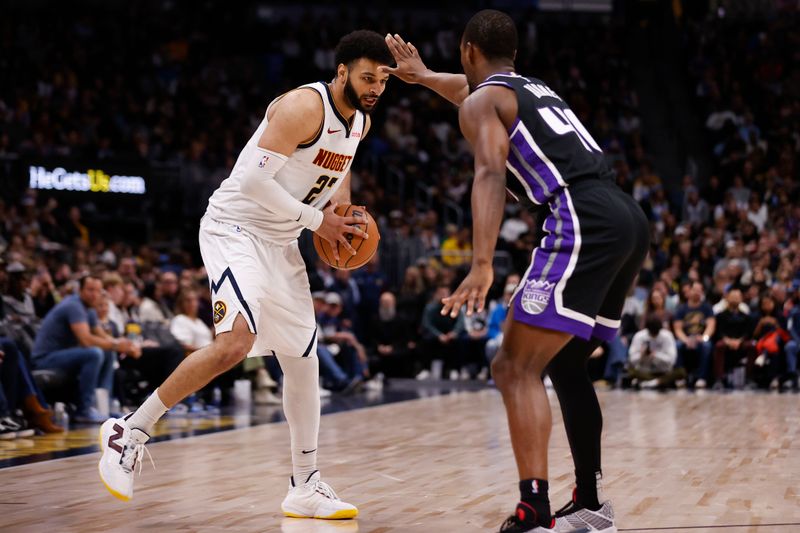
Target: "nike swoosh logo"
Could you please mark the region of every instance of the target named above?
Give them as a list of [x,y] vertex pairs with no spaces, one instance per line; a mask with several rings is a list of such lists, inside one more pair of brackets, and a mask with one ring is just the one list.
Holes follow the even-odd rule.
[[328,127],[327,133],[330,134],[339,133],[337,132],[343,131],[340,129],[336,130],[332,130],[329,128]]
[[302,449],[302,454],[308,454],[312,453],[316,451],[316,449],[314,449],[309,451],[303,450]]

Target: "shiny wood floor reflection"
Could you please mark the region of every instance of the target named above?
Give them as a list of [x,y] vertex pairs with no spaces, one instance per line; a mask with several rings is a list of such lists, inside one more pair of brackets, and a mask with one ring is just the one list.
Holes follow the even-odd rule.
[[[271,424],[150,445],[158,470],[146,466],[133,501],[124,505],[107,494],[98,479],[95,454],[0,470],[0,531],[243,531],[400,533],[412,531],[463,532],[495,530],[512,508],[516,498],[516,477],[501,398],[495,390],[459,393],[323,416],[319,456],[323,475],[345,499],[359,506],[362,515],[357,521],[334,523],[281,518],[279,510],[288,478],[288,432],[285,424]],[[601,393],[605,413],[604,456],[606,494],[614,501],[620,529],[667,528],[735,532],[800,531],[800,399],[797,395],[672,393],[668,395],[618,392]],[[558,507],[570,496],[572,466],[560,416],[556,413],[551,449],[551,502]]]

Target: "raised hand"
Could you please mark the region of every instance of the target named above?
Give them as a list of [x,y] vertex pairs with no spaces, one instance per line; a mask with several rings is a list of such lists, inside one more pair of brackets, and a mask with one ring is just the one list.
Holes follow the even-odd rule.
[[420,83],[420,76],[428,70],[421,59],[417,50],[410,42],[406,43],[398,34],[387,34],[385,38],[387,44],[397,64],[394,68],[386,66],[379,67],[379,70],[396,76],[407,83]]

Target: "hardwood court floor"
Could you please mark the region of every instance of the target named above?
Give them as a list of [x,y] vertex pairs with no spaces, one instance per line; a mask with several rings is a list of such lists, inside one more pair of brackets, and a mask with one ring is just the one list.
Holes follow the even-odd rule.
[[[465,392],[323,416],[319,451],[323,476],[347,500],[358,505],[362,516],[356,521],[334,523],[282,518],[279,509],[288,478],[288,430],[283,422],[150,445],[157,466],[155,471],[146,463],[133,502],[121,503],[106,493],[97,476],[98,453],[0,470],[0,531],[254,531],[362,533],[495,531],[516,502],[516,475],[501,398],[494,389],[477,392]],[[739,532],[800,531],[800,415],[798,395],[741,394],[637,393],[614,391],[600,394],[605,413],[604,458],[606,495],[614,501],[620,529],[637,532],[646,529]],[[551,447],[551,500],[557,508],[570,497],[572,466],[560,416],[556,411]]]

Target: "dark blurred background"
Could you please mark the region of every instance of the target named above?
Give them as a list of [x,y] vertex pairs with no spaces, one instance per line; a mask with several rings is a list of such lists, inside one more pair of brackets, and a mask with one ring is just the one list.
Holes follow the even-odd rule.
[[[540,78],[563,97],[604,150],[620,187],[635,197],[650,218],[653,245],[637,287],[631,295],[619,343],[606,348],[625,359],[629,340],[650,315],[660,317],[668,330],[697,283],[704,299],[722,313],[731,289],[741,289],[757,340],[756,325],[772,314],[784,333],[792,328],[800,284],[800,203],[798,199],[800,136],[800,15],[797,1],[579,0],[421,2],[349,4],[185,1],[167,0],[48,1],[4,2],[0,24],[0,283],[7,302],[33,300],[33,325],[88,272],[110,280],[116,275],[172,314],[176,295],[160,288],[167,274],[179,276],[181,289],[208,290],[197,250],[198,223],[211,193],[225,177],[274,96],[303,83],[333,78],[333,49],[341,36],[359,27],[400,34],[416,45],[429,68],[459,72],[458,46],[464,22],[477,10],[491,6],[512,13],[519,30],[518,72]],[[332,272],[317,261],[305,235],[303,245],[313,289],[342,297],[342,315],[369,351],[376,347],[373,324],[384,293],[395,299],[406,337],[425,336],[424,311],[440,286],[453,286],[463,275],[471,259],[470,214],[471,155],[458,130],[456,108],[427,90],[392,79],[374,114],[372,130],[360,149],[353,167],[354,201],[366,204],[381,225],[381,250],[374,264],[354,273]],[[509,204],[495,262],[498,283],[491,296],[501,305],[506,284],[524,271],[535,243],[537,213]],[[427,368],[429,354],[412,355],[406,373]],[[134,192],[104,191],[120,175]],[[121,304],[127,311],[139,309],[135,292]],[[208,296],[201,300],[201,317],[210,321]],[[92,175],[95,190],[71,190],[86,182]],[[486,368],[481,354],[467,362]],[[490,332],[473,337],[487,344]],[[467,360],[450,365],[464,370]],[[74,172],[70,180],[52,178]],[[62,189],[40,188],[56,182]]]

